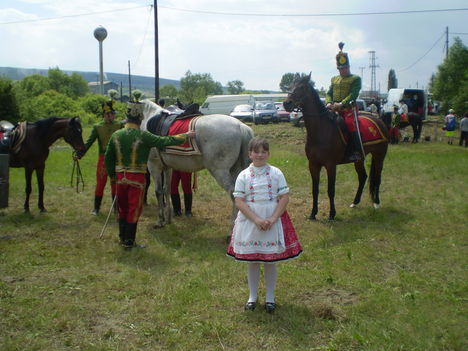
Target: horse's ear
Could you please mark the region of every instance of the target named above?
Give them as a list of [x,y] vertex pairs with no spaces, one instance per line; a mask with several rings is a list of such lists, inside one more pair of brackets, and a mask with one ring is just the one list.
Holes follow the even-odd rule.
[[308,76],[308,80],[310,81],[311,80],[311,76],[312,72],[310,72]]

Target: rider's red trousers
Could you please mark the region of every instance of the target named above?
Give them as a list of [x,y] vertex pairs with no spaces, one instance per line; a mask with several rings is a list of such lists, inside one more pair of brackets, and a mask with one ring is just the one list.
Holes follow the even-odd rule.
[[[344,119],[344,120],[349,132],[355,132],[357,131],[355,123],[355,115],[354,117],[353,107],[349,107],[344,109],[343,109],[341,113],[340,114]],[[358,113],[358,108],[356,105],[355,109],[357,115]]]
[[[104,159],[105,155],[103,155],[105,154],[99,155],[96,171],[96,181],[95,196],[99,196],[101,197],[103,196],[105,187],[107,183],[108,175],[106,168],[104,164]],[[114,196],[116,191],[116,187],[114,183],[111,180],[111,190],[112,196]]]
[[146,178],[144,173],[118,172],[116,176],[117,180],[117,204],[119,219],[123,219],[127,221],[127,223],[137,223],[142,212],[144,197],[144,192],[146,184]]

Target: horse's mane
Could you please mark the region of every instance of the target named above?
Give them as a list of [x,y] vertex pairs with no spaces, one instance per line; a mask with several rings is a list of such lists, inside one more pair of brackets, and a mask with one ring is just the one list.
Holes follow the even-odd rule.
[[33,123],[36,127],[39,138],[42,139],[46,138],[49,130],[53,124],[54,124],[59,120],[64,119],[61,117],[54,116],[52,117],[47,118],[40,120],[39,120]]
[[141,130],[147,130],[147,123],[150,118],[161,112],[163,109],[162,107],[150,100],[146,99],[141,102],[145,104],[145,106],[143,110],[144,119],[143,120],[140,127]]
[[312,95],[314,105],[317,106],[318,111],[320,115],[321,116],[325,116],[330,119],[330,115],[331,113],[325,106],[321,100],[319,95],[317,91],[313,86],[310,79],[310,76],[307,76],[300,78],[297,83],[297,85],[305,85],[309,88]]

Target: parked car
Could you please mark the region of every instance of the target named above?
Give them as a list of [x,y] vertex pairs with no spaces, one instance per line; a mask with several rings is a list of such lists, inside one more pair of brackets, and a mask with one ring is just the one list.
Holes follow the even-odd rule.
[[284,107],[282,102],[276,102],[274,103],[277,110],[278,118],[280,122],[283,121],[289,122],[290,120],[290,112],[286,111]]
[[252,122],[253,120],[253,112],[254,110],[252,105],[246,104],[243,104],[235,106],[230,114],[230,116],[238,119],[244,122]]
[[276,108],[274,102],[268,101],[259,101],[254,104],[253,119],[254,124],[264,123],[265,124],[269,122],[278,123],[279,120]]

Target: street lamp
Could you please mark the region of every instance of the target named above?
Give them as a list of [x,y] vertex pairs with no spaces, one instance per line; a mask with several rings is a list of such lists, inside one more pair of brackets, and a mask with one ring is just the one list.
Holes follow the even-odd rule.
[[99,53],[100,73],[100,94],[103,95],[103,53],[102,44],[103,40],[107,37],[107,31],[104,27],[100,26],[94,30],[94,36],[99,42]]

